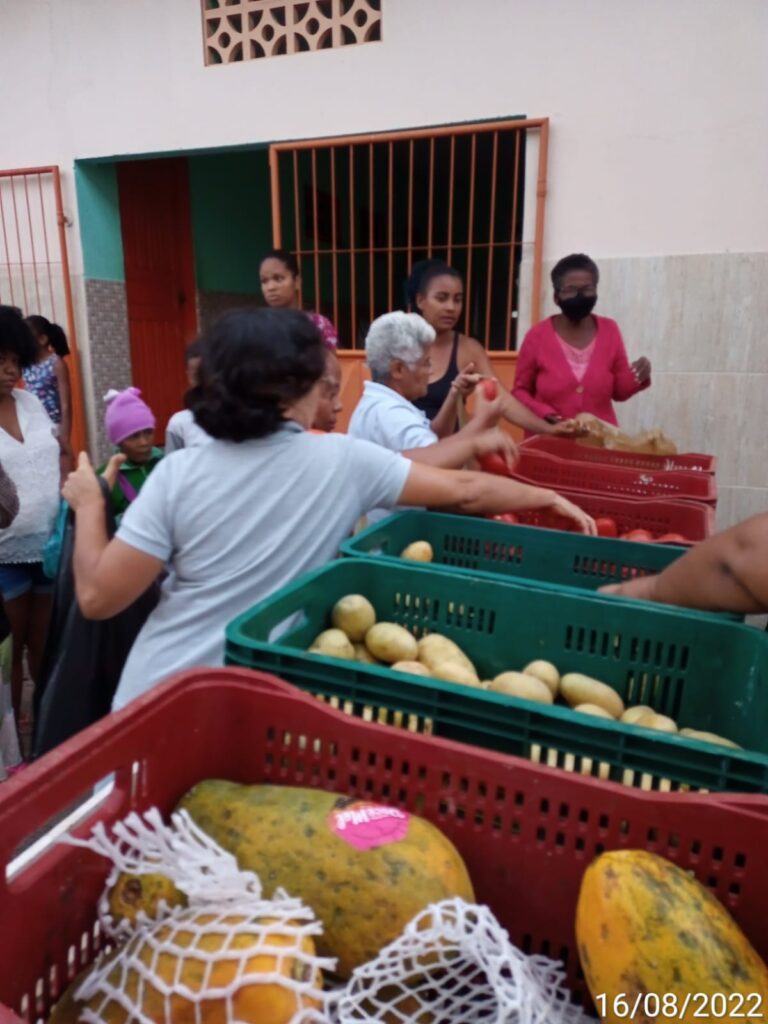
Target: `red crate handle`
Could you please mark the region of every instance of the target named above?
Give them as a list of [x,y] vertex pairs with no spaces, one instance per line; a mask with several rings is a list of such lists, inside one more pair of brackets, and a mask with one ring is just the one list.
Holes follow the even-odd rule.
[[[68,740],[2,784],[0,788],[0,897],[6,886],[5,869],[22,843],[52,820],[62,807],[80,801],[94,782],[114,772],[116,776],[114,790],[107,799],[108,805],[124,801],[130,789],[132,760],[122,741],[138,729],[147,707],[162,698],[156,687],[117,712],[113,713]],[[279,699],[308,705],[330,715],[344,715],[324,705],[309,694],[274,676],[248,669],[227,668],[227,677],[247,684],[251,689]],[[186,685],[210,678],[222,669],[201,668],[175,675],[164,681],[161,687],[172,695],[179,680],[184,678]],[[118,760],[125,754],[124,763]]]

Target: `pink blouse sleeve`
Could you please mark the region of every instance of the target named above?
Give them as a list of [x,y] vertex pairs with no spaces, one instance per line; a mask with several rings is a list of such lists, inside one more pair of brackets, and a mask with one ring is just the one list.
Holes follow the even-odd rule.
[[614,378],[613,401],[625,401],[632,397],[639,392],[648,388],[651,383],[650,379],[641,384],[637,380],[630,366],[625,346],[618,325],[614,325],[616,334],[614,358],[612,368]]
[[512,394],[518,400],[541,418],[557,414],[556,410],[536,397],[536,379],[538,371],[538,339],[531,336],[530,331],[526,336],[521,347],[516,364],[514,388]]

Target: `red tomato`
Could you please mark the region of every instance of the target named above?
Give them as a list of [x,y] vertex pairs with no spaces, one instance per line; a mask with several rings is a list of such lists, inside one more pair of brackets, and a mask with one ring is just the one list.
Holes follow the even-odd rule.
[[595,522],[598,536],[614,538],[618,537],[618,531],[616,521],[609,517],[596,517]]
[[518,519],[514,514],[510,513],[503,514],[497,514],[492,516],[493,520],[504,523],[509,524],[518,524]]
[[622,535],[622,539],[639,542],[651,542],[654,540],[653,535],[650,531],[643,529],[634,529]]
[[690,539],[678,533],[666,533],[656,538],[657,543],[679,544],[686,545],[691,543]]
[[478,463],[483,471],[493,474],[508,477],[510,474],[505,459],[497,452],[492,452],[478,457]]
[[489,378],[481,381],[480,386],[482,390],[484,398],[488,401],[494,401],[498,395],[498,385],[496,379]]

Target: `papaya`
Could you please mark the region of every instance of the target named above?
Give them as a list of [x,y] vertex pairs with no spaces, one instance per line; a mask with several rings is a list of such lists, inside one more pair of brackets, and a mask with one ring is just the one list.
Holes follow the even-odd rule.
[[167,877],[161,874],[131,874],[121,873],[108,894],[109,909],[115,925],[124,920],[134,923],[141,911],[150,919],[158,918],[163,900],[169,908],[176,906],[185,906],[187,901],[184,893],[177,889]]
[[407,923],[430,903],[457,896],[473,903],[473,890],[465,865],[452,843],[430,822],[397,809],[313,789],[264,785],[247,786],[219,780],[207,780],[193,787],[179,804],[207,834],[236,857],[240,868],[258,873],[268,899],[278,887],[303,901],[323,924],[323,934],[316,939],[318,954],[338,958],[338,976],[348,978],[355,967],[375,957],[381,948],[398,937]]
[[[139,931],[121,947],[77,977],[61,998],[49,1020],[49,1024],[74,1024],[86,1009],[103,1024],[127,1024],[140,1018],[123,1006],[120,997],[138,1000],[142,1020],[190,1022],[198,1020],[202,1024],[225,1024],[229,1019],[265,1024],[290,1024],[300,1010],[320,1009],[320,1001],[271,979],[266,982],[246,982],[227,997],[225,988],[248,974],[282,976],[297,982],[311,982],[317,992],[323,987],[320,970],[308,978],[312,966],[299,957],[266,951],[263,947],[289,947],[294,951],[297,939],[279,930],[269,931],[270,919],[258,922],[268,930],[260,934],[240,931],[228,935],[221,925],[240,925],[245,919],[236,915],[224,917],[190,909],[174,920],[156,922],[148,931]],[[80,1002],[74,996],[96,966],[109,968],[109,961],[116,961],[93,996]],[[303,934],[299,941],[301,951],[310,956],[315,954],[313,938]],[[168,951],[154,952],[159,943],[166,943]],[[115,991],[115,996],[104,995],[105,984]],[[204,927],[215,922],[217,929],[206,932]],[[247,951],[242,958],[237,955],[238,950]]]
[[[701,1017],[704,996],[726,993],[752,996],[739,1007],[746,1021],[762,1019],[747,1012],[764,1012],[768,1002],[768,972],[763,962],[720,902],[692,876],[662,857],[643,850],[621,850],[602,854],[589,866],[583,877],[576,912],[576,937],[581,964],[590,991],[605,1024],[616,1024],[625,1017],[623,1000],[613,1001],[621,994],[631,1007],[634,999],[652,993],[681,997],[702,993],[675,1020],[691,1024]],[[763,998],[757,1005],[755,992]],[[682,1010],[682,998],[675,1004]]]

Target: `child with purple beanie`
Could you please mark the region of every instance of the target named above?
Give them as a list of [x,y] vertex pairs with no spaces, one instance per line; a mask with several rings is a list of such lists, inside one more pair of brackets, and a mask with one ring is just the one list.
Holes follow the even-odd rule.
[[[112,509],[118,522],[162,457],[162,450],[154,446],[154,439],[156,420],[152,411],[142,399],[140,389],[130,387],[120,392],[111,389],[105,396],[106,403],[105,426],[108,439],[126,458],[120,469],[115,486],[112,491]],[[106,464],[98,469],[99,475],[106,469]]]

